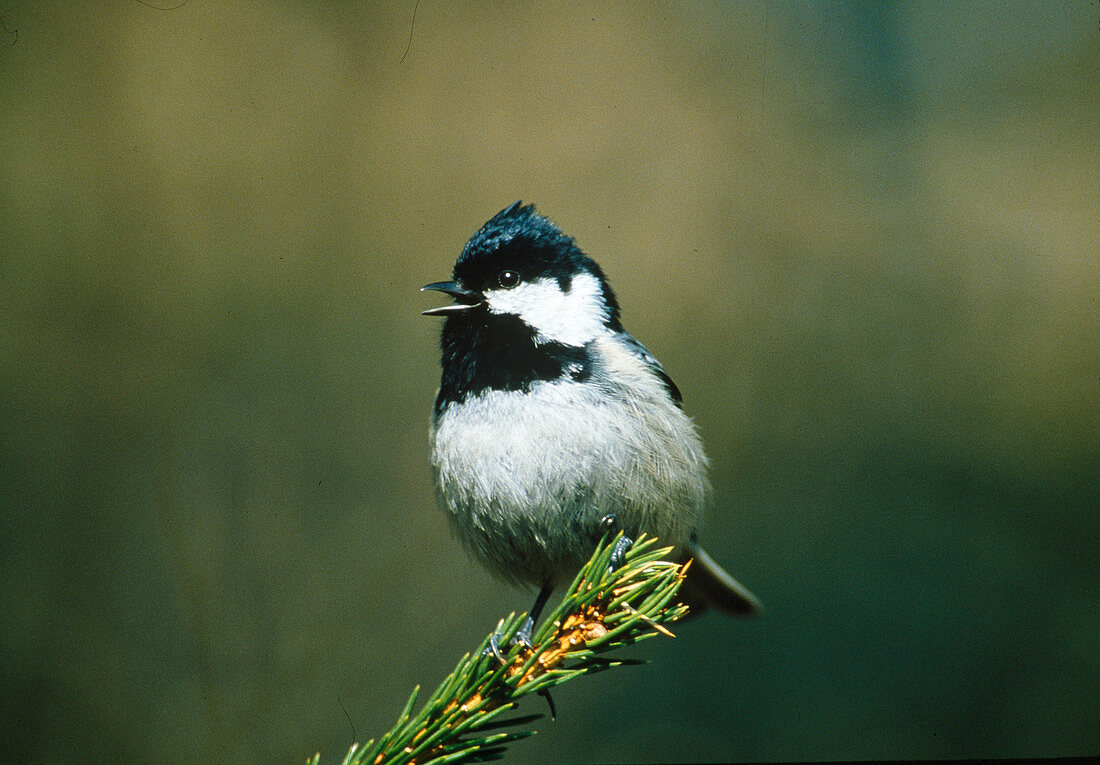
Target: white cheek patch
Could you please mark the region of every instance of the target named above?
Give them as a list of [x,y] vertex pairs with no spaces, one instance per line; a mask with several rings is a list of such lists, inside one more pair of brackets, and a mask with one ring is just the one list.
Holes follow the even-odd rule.
[[516,315],[536,331],[540,342],[556,342],[579,347],[606,333],[605,323],[608,317],[599,280],[591,274],[582,272],[574,276],[569,291],[563,291],[556,279],[544,278],[522,283],[513,289],[498,289],[485,292],[486,301],[492,313]]

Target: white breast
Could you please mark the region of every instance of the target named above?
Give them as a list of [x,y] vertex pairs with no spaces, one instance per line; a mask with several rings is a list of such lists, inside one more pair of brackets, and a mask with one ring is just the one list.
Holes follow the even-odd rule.
[[598,365],[587,384],[569,380],[535,383],[529,392],[489,391],[446,409],[432,431],[432,465],[442,506],[462,540],[491,569],[506,578],[540,584],[573,575],[600,532],[600,519],[611,513],[629,535],[645,532],[676,546],[684,544],[700,520],[708,490],[705,455],[692,423],[669,399],[659,381],[635,357],[608,337],[596,341]]

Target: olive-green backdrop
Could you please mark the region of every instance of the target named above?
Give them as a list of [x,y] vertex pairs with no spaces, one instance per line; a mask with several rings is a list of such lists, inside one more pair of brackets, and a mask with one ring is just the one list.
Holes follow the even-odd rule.
[[464,556],[435,507],[426,464],[426,420],[438,378],[437,321],[417,315],[439,300],[416,290],[446,276],[463,243],[487,217],[518,198],[535,202],[604,266],[620,296],[626,326],[662,359],[708,443],[716,492],[703,543],[766,602],[765,616],[742,623],[709,616],[630,652],[651,662],[572,683],[555,693],[559,716],[513,750],[516,763],[1069,755],[1100,752],[1100,52],[1096,3],[675,3],[223,2],[166,0],[79,2],[0,2],[0,739],[10,762],[299,762],[315,751],[336,764],[351,743],[388,729],[413,684],[432,685],[508,611],[528,607],[531,595],[496,582]]

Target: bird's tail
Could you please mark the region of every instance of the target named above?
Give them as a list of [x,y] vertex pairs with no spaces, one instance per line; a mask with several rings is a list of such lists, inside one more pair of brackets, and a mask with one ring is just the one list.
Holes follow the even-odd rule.
[[693,559],[686,578],[679,592],[680,600],[688,605],[692,615],[699,614],[709,606],[730,616],[749,616],[761,611],[761,603],[745,586],[741,584],[722,568],[692,539],[685,548],[685,556]]

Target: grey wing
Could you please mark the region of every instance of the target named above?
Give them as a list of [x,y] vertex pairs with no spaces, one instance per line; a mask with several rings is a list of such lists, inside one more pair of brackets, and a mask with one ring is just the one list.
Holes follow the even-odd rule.
[[677,406],[682,408],[682,395],[677,386],[654,355],[640,342],[628,334],[624,332],[622,338],[626,347],[645,363],[648,368],[661,380],[670,397]]

